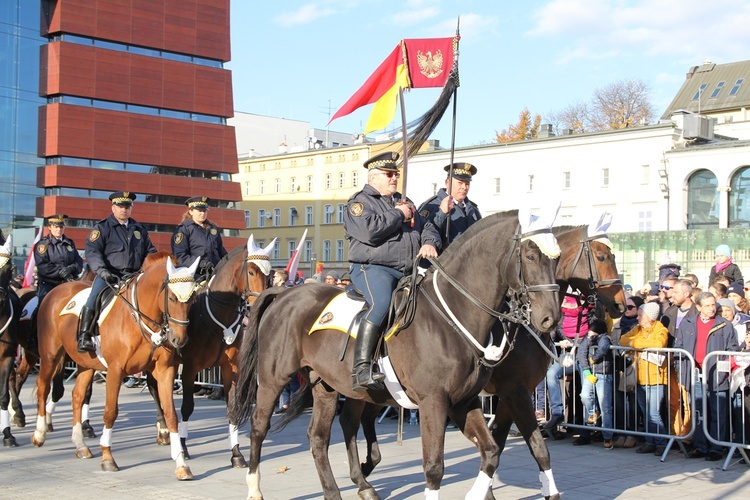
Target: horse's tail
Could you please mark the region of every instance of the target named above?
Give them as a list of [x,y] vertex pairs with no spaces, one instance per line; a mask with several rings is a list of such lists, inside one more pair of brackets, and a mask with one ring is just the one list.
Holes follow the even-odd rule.
[[271,432],[275,433],[281,431],[290,423],[301,415],[308,408],[313,405],[313,400],[311,384],[308,380],[297,392],[292,395],[287,410],[283,413],[281,417],[271,428]]
[[245,330],[237,364],[239,368],[233,401],[230,408],[230,420],[240,426],[247,422],[250,418],[257,394],[258,332],[259,324],[265,311],[279,294],[287,289],[283,287],[273,287],[266,290],[258,296],[251,309]]

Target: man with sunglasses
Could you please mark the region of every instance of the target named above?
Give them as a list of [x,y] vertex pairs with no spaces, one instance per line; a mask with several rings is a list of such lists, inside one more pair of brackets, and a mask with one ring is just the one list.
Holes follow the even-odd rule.
[[434,225],[418,213],[412,202],[396,191],[399,176],[398,153],[386,152],[368,159],[363,165],[368,171],[368,184],[350,198],[344,216],[344,226],[349,245],[350,274],[352,283],[364,296],[369,308],[359,327],[354,349],[353,376],[353,391],[379,390],[384,388],[384,374],[373,372],[372,358],[388,312],[392,293],[400,278],[411,273],[416,256],[436,257],[441,244],[441,238]]
[[[441,188],[434,196],[423,203],[419,210],[420,214],[432,222],[441,234],[443,249],[458,236],[463,233],[475,222],[481,219],[481,215],[476,204],[468,199],[468,195],[472,178],[478,172],[474,165],[463,163],[453,163],[453,173],[451,182],[450,170],[451,164],[443,167],[448,174],[445,183],[446,188]],[[451,191],[448,195],[449,182]]]

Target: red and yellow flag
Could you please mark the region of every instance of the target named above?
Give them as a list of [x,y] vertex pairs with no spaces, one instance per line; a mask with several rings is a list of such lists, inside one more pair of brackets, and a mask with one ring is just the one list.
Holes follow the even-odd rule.
[[367,80],[361,88],[334,114],[329,123],[338,118],[349,114],[363,106],[375,103],[364,130],[364,134],[385,128],[395,114],[397,97],[400,88],[444,87],[454,63],[454,56],[457,40],[453,38],[432,38],[430,39],[406,39],[401,41],[391,53]]

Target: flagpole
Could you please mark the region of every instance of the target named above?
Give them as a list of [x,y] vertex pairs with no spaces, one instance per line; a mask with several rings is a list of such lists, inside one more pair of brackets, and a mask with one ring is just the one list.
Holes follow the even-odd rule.
[[[456,116],[457,114],[457,93],[458,85],[454,86],[453,99],[452,122],[451,143],[449,169],[447,195],[451,197],[452,191],[453,169],[455,150]],[[460,23],[460,15],[457,22],[456,37],[456,47],[454,57],[454,63],[457,67],[459,54],[458,46],[460,41],[460,35],[459,31]],[[450,243],[450,230],[451,214],[449,212],[446,222],[446,245]],[[454,77],[458,78],[457,71]]]
[[401,109],[402,129],[403,156],[402,167],[402,185],[401,189],[402,199],[404,202],[406,199],[407,176],[408,160],[408,140],[406,116],[405,109],[403,92],[403,88],[399,88],[399,100]]

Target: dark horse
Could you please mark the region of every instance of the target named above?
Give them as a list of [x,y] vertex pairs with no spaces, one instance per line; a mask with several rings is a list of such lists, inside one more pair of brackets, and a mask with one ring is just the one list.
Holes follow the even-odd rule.
[[[535,329],[546,331],[554,328],[560,316],[557,285],[553,283],[556,260],[543,253],[536,241],[555,258],[559,249],[550,234],[521,234],[516,211],[486,217],[471,227],[461,245],[452,245],[427,273],[418,294],[413,290],[417,304],[412,323],[388,341],[388,354],[395,372],[408,397],[420,407],[424,470],[429,498],[437,497],[444,470],[444,438],[446,417],[450,416],[468,439],[475,443],[482,457],[481,470],[468,498],[484,498],[489,495],[492,477],[498,465],[499,451],[486,425],[476,396],[486,384],[491,373],[489,359],[498,359],[498,352],[489,352],[490,331],[509,292],[524,304],[515,310],[525,309]],[[351,387],[352,345],[348,345],[343,362],[338,358],[345,338],[333,329],[307,334],[326,304],[342,291],[328,286],[307,285],[285,290],[270,289],[262,293],[254,305],[240,355],[241,363],[233,414],[240,424],[252,417],[251,446],[247,481],[250,499],[261,499],[259,471],[260,451],[277,397],[290,378],[299,371],[309,380],[314,372],[314,406],[308,435],[325,498],[341,498],[326,456],[331,425],[335,415],[336,391],[348,397],[381,404],[394,404],[388,391],[355,393]],[[363,479],[358,488],[360,497],[378,498],[374,488]],[[460,322],[464,330],[450,328]],[[350,469],[359,469],[358,460]],[[455,317],[451,323],[445,314]]]
[[66,354],[78,364],[79,371],[73,391],[73,431],[72,440],[76,446],[76,457],[91,458],[91,452],[83,441],[81,426],[81,409],[84,396],[96,370],[107,370],[104,428],[100,442],[102,453],[101,468],[105,471],[119,471],[111,453],[112,429],[118,413],[118,397],[123,376],[141,371],[151,371],[158,381],[162,405],[165,410],[167,425],[177,445],[172,447],[172,457],[176,462],[176,477],[181,480],[193,478],[177,439],[177,420],[172,394],[177,365],[174,351],[187,343],[187,333],[189,302],[195,286],[193,276],[198,260],[189,268],[174,268],[168,254],[161,252],[148,256],[140,273],[120,287],[109,312],[99,321],[100,343],[96,353],[78,353],[76,338],[78,315],[67,312],[86,298],[71,299],[87,286],[79,281],[62,284],[52,290],[43,301],[38,314],[40,370],[37,383],[38,417],[32,443],[36,446],[43,446],[46,437],[45,406],[53,376],[61,370]]
[[19,343],[18,332],[18,324],[21,311],[20,302],[10,286],[12,278],[12,246],[10,235],[0,246],[0,429],[2,429],[4,447],[17,447],[17,442],[10,429],[10,418],[9,407],[11,396],[10,378],[14,369],[14,365]]
[[[195,376],[199,371],[216,365],[220,366],[225,399],[228,405],[234,395],[233,384],[236,379],[239,350],[242,341],[243,323],[248,307],[267,286],[270,269],[269,256],[274,247],[275,239],[263,249],[256,247],[251,234],[246,246],[237,247],[221,260],[204,288],[198,293],[190,309],[188,332],[189,343],[180,351],[179,358],[182,363],[182,383],[183,393],[181,409],[182,421],[179,425],[180,440],[186,458],[190,458],[187,448],[188,421],[194,410],[194,393]],[[158,392],[151,374],[147,377],[149,389],[157,404],[158,421],[157,426],[158,430],[157,443],[169,445],[170,437],[165,425],[163,412],[159,403]],[[239,432],[234,422],[230,420],[229,435],[233,467],[247,467],[246,463],[239,449]]]
[[[537,386],[544,379],[551,360],[543,345],[550,345],[549,332],[541,332],[537,338],[526,330],[525,325],[509,324],[508,329],[508,340],[514,347],[503,361],[495,367],[485,391],[499,398],[491,431],[502,454],[512,422],[516,423],[539,467],[543,495],[549,499],[559,499],[551,469],[549,451],[539,429],[531,397]],[[618,318],[624,312],[625,300],[614,257],[609,247],[603,242],[606,236],[602,234],[589,235],[587,226],[561,226],[552,229],[561,250],[556,272],[556,280],[563,292],[570,286],[579,291],[585,296],[594,298],[605,307],[611,317]],[[375,434],[375,422],[380,406],[366,405],[362,417],[362,429],[367,441],[368,450],[366,462],[361,464],[363,473],[367,476],[380,461],[380,453]],[[348,423],[352,410],[351,405],[357,403],[346,400],[340,419],[346,436],[351,431]]]

